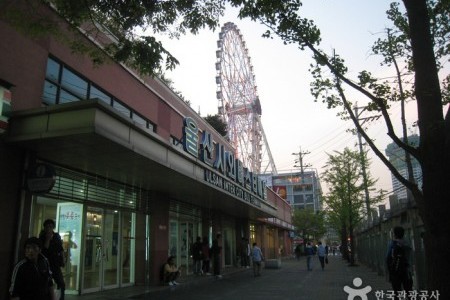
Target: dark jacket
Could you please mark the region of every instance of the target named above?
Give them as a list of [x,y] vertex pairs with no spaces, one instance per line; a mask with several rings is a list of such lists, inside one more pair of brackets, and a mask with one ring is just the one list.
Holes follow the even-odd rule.
[[312,246],[306,246],[305,249],[305,254],[309,256],[312,255],[314,255],[314,250]]
[[37,265],[27,259],[26,258],[18,262],[14,268],[11,281],[10,293],[11,297],[20,297],[21,300],[45,300],[52,299],[51,295],[53,283],[49,263],[47,259],[41,254],[40,254]]
[[[48,248],[43,247],[41,253],[49,260],[51,270],[55,273],[56,268],[64,267],[64,250],[61,237],[59,233],[55,232],[51,240]],[[45,232],[43,231],[39,234],[39,238],[44,246],[45,243]]]
[[410,263],[412,248],[403,240],[392,240],[389,245],[386,257],[386,262],[388,269],[390,282],[391,280],[396,278],[401,279],[406,278],[410,276]]
[[211,249],[210,250],[210,255],[214,257],[218,257],[220,256],[222,247],[220,247],[218,242],[217,240],[213,240]]
[[193,248],[193,259],[196,260],[202,260],[203,258],[202,244],[201,241],[198,241],[194,243]]

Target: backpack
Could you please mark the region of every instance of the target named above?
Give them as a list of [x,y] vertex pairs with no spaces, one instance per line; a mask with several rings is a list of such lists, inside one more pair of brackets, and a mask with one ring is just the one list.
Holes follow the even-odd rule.
[[396,241],[394,241],[391,248],[390,254],[388,257],[388,268],[390,276],[398,277],[399,276],[403,276],[407,274],[408,267],[408,263],[406,255],[405,247],[401,244]]

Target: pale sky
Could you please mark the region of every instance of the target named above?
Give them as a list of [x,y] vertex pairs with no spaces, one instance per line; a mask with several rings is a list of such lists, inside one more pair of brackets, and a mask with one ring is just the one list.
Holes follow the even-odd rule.
[[[315,103],[308,87],[312,79],[308,70],[312,54],[308,51],[301,51],[293,45],[286,46],[278,39],[268,40],[260,36],[267,29],[260,24],[245,20],[238,20],[236,11],[228,10],[221,23],[232,22],[236,24],[242,34],[250,55],[262,108],[262,123],[279,173],[296,171],[292,152],[307,151],[311,153],[304,156],[304,163],[316,168],[320,174],[330,152],[343,150],[346,146],[356,150],[357,137],[345,131],[353,125],[349,122],[343,122],[336,116],[337,110],[328,110],[324,103]],[[370,49],[373,43],[390,24],[385,14],[391,1],[383,0],[304,0],[302,10],[306,16],[315,21],[322,33],[322,49],[331,55],[333,49],[344,58],[349,68],[349,76],[354,78],[359,71],[366,69],[382,76],[390,76],[392,71],[381,70],[378,66],[379,57],[370,56]],[[202,116],[217,114],[218,102],[216,98],[215,68],[217,44],[220,28],[213,33],[205,29],[195,36],[189,35],[181,37],[180,40],[163,40],[163,44],[181,63],[175,70],[167,73],[167,77],[174,81],[174,86],[190,102],[193,109],[200,112]],[[374,178],[379,178],[377,187],[388,191],[392,190],[390,171],[373,154],[369,154],[372,160],[370,171]],[[370,132],[383,153],[389,141],[384,123],[380,120],[372,124]],[[416,119],[415,104],[412,104],[407,120],[410,127]],[[399,104],[391,115],[398,129],[400,124]],[[352,95],[361,107],[367,101],[361,96],[353,92]],[[415,128],[409,133],[418,133]],[[325,182],[322,186],[326,192]]]

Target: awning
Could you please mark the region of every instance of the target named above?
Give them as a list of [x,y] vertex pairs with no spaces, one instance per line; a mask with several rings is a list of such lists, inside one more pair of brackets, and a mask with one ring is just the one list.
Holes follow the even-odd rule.
[[13,112],[9,121],[9,128],[5,136],[6,143],[33,151],[39,159],[45,160],[65,167],[115,180],[144,189],[162,193],[169,198],[212,209],[216,209],[233,216],[252,219],[276,217],[276,208],[264,201],[257,207],[238,198],[205,182],[205,165],[176,146],[171,144],[156,134],[140,126],[110,107],[95,100],[82,101],[22,111]]

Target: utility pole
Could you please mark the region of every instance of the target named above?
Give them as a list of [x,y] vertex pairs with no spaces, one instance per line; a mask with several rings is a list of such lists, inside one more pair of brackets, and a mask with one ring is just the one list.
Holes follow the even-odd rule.
[[303,184],[304,172],[304,168],[310,167],[311,166],[310,164],[304,165],[303,163],[303,159],[304,155],[310,154],[310,152],[308,151],[302,152],[300,146],[300,151],[297,153],[292,153],[292,155],[298,156],[298,160],[295,160],[295,163],[299,163],[300,164],[299,166],[295,165],[293,166],[296,167],[300,167],[301,173],[302,182]]
[[[369,224],[370,223],[372,219],[370,208],[370,199],[368,187],[368,182],[367,178],[366,165],[361,136],[361,134],[359,130],[357,130],[358,141],[360,154],[362,173],[363,177],[363,181],[365,192],[365,201],[368,219]],[[360,125],[362,126],[365,122],[369,120],[377,119],[381,116],[370,117],[366,118],[360,118],[360,115],[365,111],[367,107],[359,107],[356,104],[354,108],[356,118],[358,121],[364,121]],[[359,108],[363,108],[362,109],[359,113]]]

